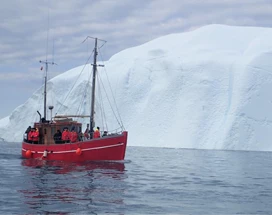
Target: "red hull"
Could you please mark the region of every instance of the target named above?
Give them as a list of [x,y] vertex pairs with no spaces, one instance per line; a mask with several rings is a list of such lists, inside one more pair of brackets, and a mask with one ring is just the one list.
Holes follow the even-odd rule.
[[[127,142],[127,133],[125,130],[122,134],[83,141],[78,142],[74,143],[58,144],[40,145],[42,144],[32,144],[24,142],[22,144],[22,158],[29,158],[49,160],[77,161],[84,161],[107,160],[124,160],[126,150]],[[81,151],[81,154],[76,152]]]

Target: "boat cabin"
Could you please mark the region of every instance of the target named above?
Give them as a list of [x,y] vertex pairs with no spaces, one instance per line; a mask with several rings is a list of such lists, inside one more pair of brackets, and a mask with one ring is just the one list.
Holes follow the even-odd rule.
[[57,142],[54,138],[54,134],[56,134],[57,130],[60,130],[62,133],[65,128],[67,128],[70,132],[73,128],[78,134],[78,137],[81,138],[82,130],[82,124],[76,121],[75,121],[71,118],[66,118],[62,119],[58,119],[53,121],[43,121],[34,123],[34,127],[39,129],[39,139],[38,144],[50,145],[53,144],[60,144],[65,142],[59,141]]

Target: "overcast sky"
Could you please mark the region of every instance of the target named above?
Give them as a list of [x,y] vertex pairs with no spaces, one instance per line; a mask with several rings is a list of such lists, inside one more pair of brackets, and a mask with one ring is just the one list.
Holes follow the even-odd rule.
[[179,33],[192,30],[208,24],[222,24],[244,26],[272,27],[272,0],[54,0],[8,0],[1,1],[0,14],[1,21],[0,26],[0,99],[1,103],[0,118],[8,115],[18,106],[26,101],[38,87],[42,85],[44,73],[40,69],[41,65],[38,60],[53,59],[58,65],[49,68],[49,79],[70,69],[85,63],[93,46],[93,40],[82,43],[87,36],[97,37],[107,41],[106,45],[102,48],[103,59],[107,60],[116,53],[127,48],[139,45],[161,36],[173,33]]

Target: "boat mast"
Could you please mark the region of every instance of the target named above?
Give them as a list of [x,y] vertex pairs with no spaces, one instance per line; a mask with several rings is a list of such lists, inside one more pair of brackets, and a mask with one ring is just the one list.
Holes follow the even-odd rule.
[[45,77],[44,90],[44,118],[46,121],[46,107],[47,93],[47,79],[48,65],[47,60],[45,65],[46,65]]
[[46,72],[45,70],[44,85],[44,117],[43,117],[45,121],[46,119],[46,111],[47,95],[47,76],[48,68],[48,64],[54,65],[56,63],[52,62],[48,62],[47,60],[45,61],[41,61],[39,62],[45,64]]
[[96,80],[97,64],[96,65],[97,57],[97,53],[98,55],[97,48],[97,38],[95,38],[95,43],[94,54],[93,65],[92,63],[93,69],[93,73],[92,86],[92,90],[91,107],[90,124],[90,130],[91,136],[92,138],[93,127],[95,126],[94,123],[94,116],[95,110],[94,112],[95,98],[95,88]]

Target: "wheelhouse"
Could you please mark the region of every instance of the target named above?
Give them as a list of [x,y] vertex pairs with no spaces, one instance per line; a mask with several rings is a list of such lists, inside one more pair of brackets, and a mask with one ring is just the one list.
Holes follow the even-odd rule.
[[76,121],[75,121],[71,118],[68,118],[64,119],[59,119],[52,122],[49,121],[43,122],[34,123],[34,127],[39,129],[39,144],[49,145],[51,144],[55,144],[54,138],[54,134],[59,130],[62,132],[66,127],[70,132],[73,129],[77,132],[79,137],[81,137],[82,131],[82,124]]

